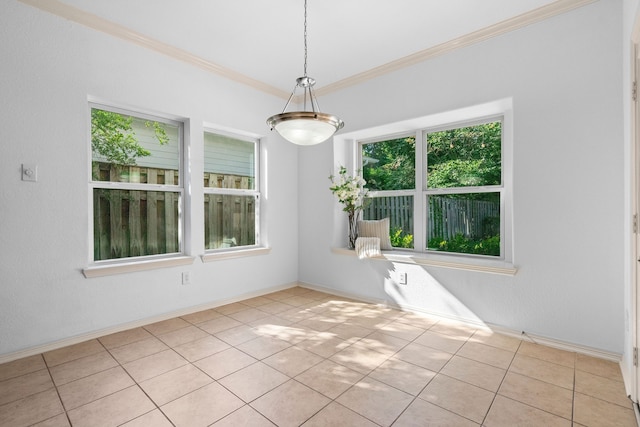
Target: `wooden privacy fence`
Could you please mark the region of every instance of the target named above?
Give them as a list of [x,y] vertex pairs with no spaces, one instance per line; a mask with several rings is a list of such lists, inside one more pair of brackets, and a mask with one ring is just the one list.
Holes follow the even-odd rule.
[[363,210],[363,218],[369,220],[375,220],[382,219],[386,217],[390,218],[390,231],[392,232],[400,227],[406,234],[413,234],[413,196],[390,196],[388,197],[376,197],[367,199],[365,207]]
[[205,249],[211,249],[251,245],[255,244],[255,196],[211,194],[205,194],[204,200],[205,216]]
[[499,202],[494,202],[459,198],[429,197],[429,238],[436,237],[448,240],[460,234],[466,237],[474,238],[483,238],[499,234],[500,219],[500,207]]
[[179,252],[178,236],[178,209],[179,193],[127,190],[94,189],[94,252],[95,260],[101,260],[117,258]]
[[208,172],[204,172],[204,187],[215,188],[240,189],[253,189],[254,182],[253,178],[246,176],[223,174]]
[[[256,198],[252,195],[238,195],[210,194],[204,196],[205,230],[205,249],[212,249],[251,245],[255,244],[255,218]],[[204,172],[204,186],[210,188],[239,189],[254,189],[254,181],[252,177],[211,172]]]
[[[93,201],[94,207],[94,259],[99,260],[179,252],[178,227],[178,208],[180,193],[176,192],[95,188]],[[94,178],[98,177],[101,181],[161,184],[178,184],[178,172],[174,170],[163,170],[133,166],[125,167],[112,165],[105,163],[96,163],[93,170]]]
[[[500,234],[500,206],[498,202],[494,202],[456,198],[437,197],[429,197],[428,236],[442,238],[446,240],[461,234],[466,237],[481,238]],[[363,218],[371,220],[381,219],[386,217],[390,218],[390,225],[391,233],[400,227],[405,234],[413,234],[413,196],[390,196],[369,198],[367,204],[363,211]]]
[[[180,192],[113,189],[109,188],[93,188],[94,220],[94,260],[101,260],[179,252],[179,216]],[[204,201],[205,231],[205,245],[206,249],[255,244],[255,222],[256,196],[248,195],[205,194]],[[179,171],[133,166],[118,166],[96,161],[93,166],[93,181],[176,185],[179,181]],[[253,178],[212,173],[205,173],[205,187],[239,189],[248,189],[253,187]]]

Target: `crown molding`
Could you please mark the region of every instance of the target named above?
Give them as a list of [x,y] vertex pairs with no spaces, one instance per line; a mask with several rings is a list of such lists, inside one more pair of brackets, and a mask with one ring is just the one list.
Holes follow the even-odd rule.
[[[319,88],[314,91],[317,96],[326,95],[399,70],[470,45],[507,33],[598,1],[599,0],[558,0],[547,5],[441,44],[431,47]],[[128,28],[56,0],[19,0],[20,2],[96,30],[138,45],[192,65],[225,78],[248,86],[265,93],[285,99],[289,99],[289,93],[188,52],[144,35]],[[293,102],[301,102],[297,97]]]
[[559,0],[552,3],[482,29],[462,36],[444,43],[419,51],[415,53],[327,85],[315,90],[316,96],[326,95],[358,84],[411,66],[427,60],[486,40],[524,27],[592,3],[599,0]]
[[287,99],[290,94],[256,79],[251,78],[240,73],[173,46],[149,37],[123,26],[56,0],[19,0],[20,2],[104,33],[124,40],[184,62],[231,80],[251,87],[257,90],[282,98]]

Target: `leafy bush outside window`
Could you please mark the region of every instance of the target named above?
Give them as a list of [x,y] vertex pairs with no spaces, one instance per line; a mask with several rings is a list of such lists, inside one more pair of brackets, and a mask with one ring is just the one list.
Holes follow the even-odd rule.
[[361,145],[361,168],[368,192],[366,205],[363,211],[363,218],[367,220],[390,219],[390,239],[393,247],[404,248],[413,248],[413,222],[414,196],[411,192],[415,187],[415,164],[416,160],[415,137],[410,135],[385,140],[365,143]]
[[426,133],[425,138],[427,167],[426,178],[427,185],[426,194],[428,203],[427,222],[427,250],[482,255],[501,256],[500,230],[502,175],[502,121],[491,122]]
[[[414,135],[397,136],[389,139],[360,142],[360,164],[369,194],[370,202],[363,212],[365,219],[391,218],[390,238],[393,246],[399,248],[414,248],[416,243],[414,215],[420,214],[419,229],[424,231],[419,241],[424,250],[498,257],[502,255],[501,231],[502,227],[502,201],[504,188],[502,174],[502,118],[449,128],[416,131]],[[415,201],[420,194],[424,197],[424,213],[422,204],[415,206]],[[416,183],[416,165],[422,172],[422,179]],[[421,150],[416,150],[416,141],[422,141]]]

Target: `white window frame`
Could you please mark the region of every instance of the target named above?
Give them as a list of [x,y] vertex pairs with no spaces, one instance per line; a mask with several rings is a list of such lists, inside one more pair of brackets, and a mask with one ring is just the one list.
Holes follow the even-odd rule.
[[[254,144],[254,189],[236,189],[209,187],[203,187],[203,194],[237,195],[240,196],[252,196],[255,200],[255,243],[252,245],[247,245],[225,248],[205,249],[205,253],[202,257],[204,262],[215,260],[231,258],[237,256],[261,254],[268,250],[262,246],[260,228],[261,220],[260,216],[261,202],[261,176],[260,163],[261,142],[259,138],[228,131],[214,127],[205,125],[203,128],[203,141],[205,133],[209,133],[228,137],[243,141],[249,142]],[[203,233],[205,228],[203,225]]]
[[[416,190],[395,190],[396,195],[414,194],[414,249],[395,249],[384,254],[386,258],[393,261],[404,262],[510,275],[516,274],[517,269],[514,263],[513,240],[513,104],[511,97],[487,103],[366,129],[340,135],[334,137],[335,150],[334,159],[337,164],[348,164],[351,157],[352,170],[361,170],[362,161],[361,156],[362,151],[361,143],[368,143],[416,134]],[[423,133],[488,122],[499,117],[502,119],[502,184],[500,188],[492,186],[482,187],[464,187],[464,191],[485,192],[501,192],[501,257],[446,252],[426,251],[426,240],[427,193],[432,194],[457,190],[426,190],[426,160]],[[333,251],[340,254],[348,254],[344,250],[338,248]],[[351,150],[343,151],[344,144],[351,146]],[[369,195],[380,195],[382,192],[373,192]],[[389,196],[393,192],[386,192]]]
[[421,248],[425,248],[424,251],[428,253],[434,253],[441,254],[444,252],[433,251],[427,250],[426,231],[429,227],[428,208],[428,196],[455,194],[500,193],[500,256],[494,256],[459,253],[445,252],[444,253],[451,255],[475,257],[501,260],[505,260],[505,239],[504,237],[506,228],[504,219],[505,213],[505,205],[504,200],[505,196],[504,151],[504,132],[501,132],[501,183],[498,185],[439,188],[429,189],[427,185],[428,175],[427,177],[428,159],[426,152],[428,142],[425,137],[430,133],[480,125],[499,121],[501,124],[501,129],[504,129],[504,115],[493,116],[420,130],[416,133],[421,137],[421,147],[423,151],[421,158],[421,184],[423,188],[422,202],[424,206],[422,213],[426,219],[420,223],[424,224],[425,230],[421,233],[422,243]]
[[[185,122],[179,119],[155,113],[150,113],[130,108],[124,108],[98,101],[90,100],[88,104],[89,127],[88,138],[88,171],[89,193],[88,201],[89,223],[89,266],[82,271],[86,278],[140,271],[171,266],[188,265],[193,263],[194,258],[185,254],[185,249],[188,237],[185,232],[186,227],[185,220],[186,216],[185,183],[187,179],[185,172]],[[179,168],[177,185],[137,183],[123,183],[107,181],[94,181],[92,175],[91,122],[91,109],[98,109],[112,112],[145,120],[149,120],[167,124],[178,127],[178,162]],[[94,206],[93,199],[94,189],[112,189],[167,192],[176,193],[179,197],[178,208],[178,250],[175,252],[160,254],[99,260],[94,260]]]
[[[416,205],[420,204],[420,188],[418,171],[419,155],[419,140],[416,138],[416,151],[415,155],[416,159],[415,176],[415,184],[413,189],[389,190],[369,190],[367,194],[367,198],[397,197],[400,196],[412,196],[414,209],[412,214],[414,219],[414,227],[413,231],[414,241],[414,249],[402,248],[395,248],[398,250],[416,251],[416,230],[422,229],[418,223],[422,221],[416,221],[416,214],[420,214],[420,209]],[[362,176],[363,170],[363,161],[362,154],[364,145],[391,140],[409,137],[418,137],[418,132],[414,131],[410,132],[405,132],[387,135],[366,139],[356,141],[357,151],[356,155],[357,163],[357,169]]]

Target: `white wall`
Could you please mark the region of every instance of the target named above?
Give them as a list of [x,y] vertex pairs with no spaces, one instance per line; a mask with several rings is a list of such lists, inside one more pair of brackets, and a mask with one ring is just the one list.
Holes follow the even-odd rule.
[[[333,224],[335,201],[328,189],[328,179],[344,147],[327,144],[300,151],[300,267],[300,281],[373,299],[406,304],[428,311],[485,322],[570,343],[622,354],[624,341],[624,159],[621,78],[622,51],[620,36],[622,5],[620,1],[600,1],[556,17],[425,62],[323,98],[323,109],[338,115],[346,122],[345,133],[511,97],[514,108],[514,262],[520,269],[514,277],[474,272],[359,259],[331,253],[334,227],[344,227],[346,221]],[[390,281],[393,269],[407,271],[409,284],[401,287]]]
[[[283,102],[173,60],[13,1],[4,3],[0,21],[0,183],[0,355],[206,303],[218,301],[299,280],[369,298],[399,301],[427,310],[486,322],[621,354],[625,345],[625,222],[625,158],[622,84],[621,1],[601,1],[580,9],[322,98],[323,109],[344,118],[347,132],[511,97],[514,105],[514,261],[520,269],[515,277],[367,261],[331,253],[334,231],[335,202],[327,187],[341,149],[330,143],[299,149],[267,134],[263,119],[281,107]],[[202,122],[210,122],[257,134],[266,134],[268,192],[264,208],[270,255],[203,264],[198,257],[191,268],[193,285],[180,286],[181,267],[85,280],[80,270],[87,266],[90,247],[88,232],[88,96],[189,119],[192,152],[200,151]],[[191,212],[194,239],[187,248],[192,256],[202,253],[202,211]],[[20,163],[38,163],[39,183],[21,182]],[[407,270],[410,285],[396,289],[389,277],[392,269]],[[196,156],[192,165],[194,174],[202,172],[202,161]],[[199,180],[193,180],[194,204],[199,203]],[[626,0],[624,10],[636,10],[636,0]]]
[[[268,225],[264,236],[272,250],[269,255],[203,264],[198,256],[203,252],[203,213],[200,208],[190,212],[193,238],[186,251],[197,258],[192,266],[89,279],[84,278],[80,270],[87,266],[92,247],[88,233],[89,214],[88,165],[90,157],[88,96],[127,106],[188,119],[193,161],[191,166],[196,177],[202,173],[202,122],[208,122],[256,134],[268,134],[265,118],[282,107],[283,101],[220,78],[193,67],[14,1],[4,1],[0,18],[0,183],[0,356],[69,338],[194,306],[228,299],[269,288],[294,283],[297,279],[297,148],[280,139],[266,138],[263,144],[269,188],[263,199],[263,216]],[[21,182],[21,163],[38,164],[38,183]],[[202,180],[195,178],[191,187],[195,207],[202,205]],[[182,271],[191,271],[192,285],[180,285]]]

